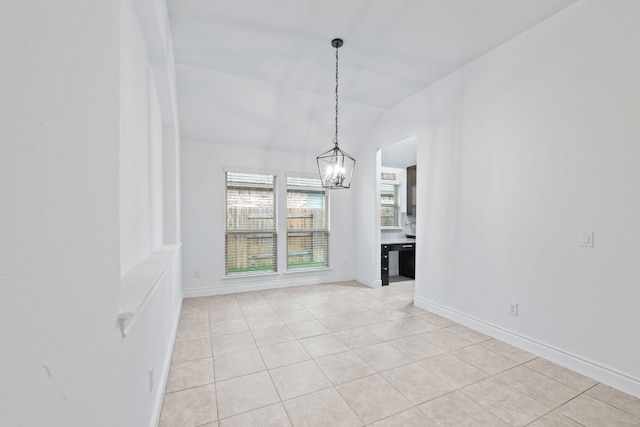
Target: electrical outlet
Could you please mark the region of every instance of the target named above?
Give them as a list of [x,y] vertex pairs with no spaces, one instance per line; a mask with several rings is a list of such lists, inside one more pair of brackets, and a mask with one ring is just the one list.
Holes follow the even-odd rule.
[[518,316],[518,303],[516,302],[510,302],[509,305],[508,313],[511,315],[516,316]]
[[154,387],[155,379],[154,368],[153,365],[149,371],[149,392],[152,392]]
[[200,278],[200,274],[199,271],[194,271],[194,279],[198,279]]

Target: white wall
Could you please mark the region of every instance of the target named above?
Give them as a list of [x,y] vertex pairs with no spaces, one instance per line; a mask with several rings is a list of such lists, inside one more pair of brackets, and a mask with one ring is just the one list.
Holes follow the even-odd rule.
[[[157,45],[170,46],[170,34],[166,30],[166,10],[157,2],[151,10],[148,2],[121,0],[120,39],[120,151],[119,159],[120,179],[120,264],[121,268],[119,318],[127,314],[126,324],[121,326],[122,334],[118,349],[121,360],[120,373],[123,377],[123,389],[118,391],[122,398],[120,410],[126,415],[125,424],[133,426],[156,425],[159,417],[175,338],[182,298],[180,236],[179,223],[173,219],[179,216],[179,183],[177,121],[175,114],[175,83],[160,84],[171,72],[173,66],[171,52],[157,52]],[[151,368],[155,379],[152,388],[149,380]],[[166,261],[158,264],[158,257]],[[169,37],[159,41],[158,37]]]
[[[313,147],[323,146],[335,131],[333,120],[324,120],[328,111],[335,110],[335,95],[319,95],[312,91],[296,89],[206,68],[178,63],[177,70],[180,89],[179,110],[182,135],[185,140],[210,141],[233,145],[252,146],[257,140],[273,149],[284,151],[315,151]],[[348,153],[352,153],[352,147],[359,146],[365,136],[363,129],[371,129],[381,117],[384,109],[351,102],[341,95],[340,102],[340,117],[346,119],[340,121],[340,147]],[[228,52],[234,51],[230,44],[223,44]]]
[[[631,393],[640,396],[640,341],[635,339],[640,322],[637,251],[633,245],[640,237],[640,225],[636,219],[640,201],[637,183],[640,179],[640,123],[636,118],[640,107],[640,58],[639,3],[631,0],[616,2],[615,8],[599,0],[583,0],[393,108],[373,133],[373,144],[358,154],[372,173],[376,148],[389,140],[418,132],[418,202],[416,303],[516,344]],[[375,243],[369,217],[358,229],[359,254]],[[359,189],[359,217],[366,217],[372,198],[369,189]],[[371,276],[376,272],[375,258],[359,260],[358,275]],[[595,247],[588,249],[579,246],[582,230],[595,230]],[[519,302],[520,313],[517,318],[506,313],[510,301]]]
[[[181,301],[179,252],[153,294],[148,297],[127,337],[123,339],[117,322],[122,305],[120,231],[120,38],[123,34],[132,43],[139,42],[120,29],[135,22],[129,2],[100,1],[83,4],[64,0],[56,3],[29,1],[7,3],[0,18],[0,59],[3,68],[0,83],[0,115],[4,118],[0,133],[0,189],[3,202],[0,206],[0,279],[3,295],[0,301],[0,364],[4,367],[0,392],[0,424],[22,426],[132,426],[155,425]],[[149,392],[149,367],[154,367],[158,384]],[[148,67],[149,57],[137,56],[134,68]],[[178,177],[164,177],[177,187]],[[144,106],[157,111],[156,105]]]
[[3,118],[0,128],[0,189],[3,201],[0,205],[0,278],[2,293],[0,300],[0,362],[3,367],[0,391],[0,418],[2,425],[86,425],[98,420],[104,425],[122,425],[117,391],[121,387],[118,354],[119,335],[114,324],[118,308],[119,260],[118,189],[118,36],[119,7],[117,2],[103,1],[84,4],[65,0],[58,2],[12,2],[5,4],[0,19],[0,57],[3,65],[0,83],[0,114]]
[[133,8],[125,1],[123,9],[121,24],[120,55],[120,140],[119,166],[120,170],[120,231],[121,273],[126,273],[162,244],[162,121],[156,85],[149,61],[142,61],[141,58],[148,58],[145,42]]
[[[203,142],[182,141],[182,204],[184,259],[184,282],[185,296],[209,295],[283,286],[322,283],[354,279],[354,256],[353,228],[354,224],[353,188],[360,185],[359,177],[355,177],[350,190],[334,190],[330,192],[330,271],[279,273],[274,275],[224,279],[225,223],[224,167],[274,172],[279,176],[281,197],[283,194],[286,172],[317,174],[316,158],[314,154],[285,152]],[[287,254],[283,239],[279,239],[278,254]],[[278,264],[283,272],[283,257]],[[194,271],[199,273],[200,278],[195,278]],[[281,223],[280,234],[284,232]],[[280,198],[280,203],[287,199]]]

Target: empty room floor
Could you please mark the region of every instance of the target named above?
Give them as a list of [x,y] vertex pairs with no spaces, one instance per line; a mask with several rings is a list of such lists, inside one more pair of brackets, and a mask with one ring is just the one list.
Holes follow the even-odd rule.
[[160,421],[161,426],[195,427],[266,426],[533,426],[640,426],[640,400],[586,377],[413,305],[414,281],[407,281],[377,290],[352,282],[293,287],[184,300]]

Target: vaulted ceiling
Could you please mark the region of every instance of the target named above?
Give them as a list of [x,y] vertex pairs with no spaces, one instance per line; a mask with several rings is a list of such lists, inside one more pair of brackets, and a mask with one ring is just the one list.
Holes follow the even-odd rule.
[[460,67],[569,6],[577,0],[232,0],[167,0],[176,61],[179,116],[183,139],[316,153],[330,147],[334,131],[335,50],[330,43],[334,37],[343,38],[345,44],[340,50],[340,144],[346,151],[357,152],[384,111]]

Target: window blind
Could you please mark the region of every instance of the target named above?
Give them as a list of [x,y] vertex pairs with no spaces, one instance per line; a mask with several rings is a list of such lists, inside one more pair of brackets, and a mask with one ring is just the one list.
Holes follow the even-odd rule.
[[398,185],[392,184],[383,184],[381,186],[381,227],[395,227],[399,226],[399,214]]
[[225,241],[225,274],[229,275],[262,272],[277,272],[277,204],[276,177],[272,175],[226,172],[226,218]]
[[319,179],[287,176],[287,270],[325,267],[329,266],[329,223],[328,196]]

